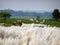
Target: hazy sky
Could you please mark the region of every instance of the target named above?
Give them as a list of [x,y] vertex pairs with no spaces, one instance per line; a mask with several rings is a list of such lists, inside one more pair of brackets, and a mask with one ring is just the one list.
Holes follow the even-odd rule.
[[56,8],[60,10],[60,0],[0,0],[0,10],[4,9],[8,9],[19,10],[45,10],[49,11],[55,9]]

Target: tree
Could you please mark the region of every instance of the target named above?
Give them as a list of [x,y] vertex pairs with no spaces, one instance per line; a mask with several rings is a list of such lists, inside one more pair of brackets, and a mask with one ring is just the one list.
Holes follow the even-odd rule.
[[5,24],[6,19],[10,18],[11,14],[6,12],[0,12],[0,18],[1,18],[5,21],[3,21]]
[[53,19],[57,21],[60,17],[60,14],[59,9],[54,9],[53,14],[52,12],[53,18]]
[[38,16],[36,16],[36,20],[38,20],[39,22],[40,17]]

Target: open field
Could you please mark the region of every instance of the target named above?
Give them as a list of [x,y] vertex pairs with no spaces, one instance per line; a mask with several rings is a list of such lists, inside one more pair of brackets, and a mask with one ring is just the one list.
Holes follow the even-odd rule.
[[[10,18],[12,19],[7,19],[5,23],[7,24],[7,26],[14,24],[12,23],[18,20],[22,20],[23,23],[30,24],[35,23],[35,24],[39,24],[44,20],[45,20],[44,24],[54,26],[60,27],[60,19],[59,21],[55,21],[50,19],[51,20],[47,19],[49,20],[45,19],[39,19],[39,22],[37,23],[35,20],[31,21],[30,19],[20,18]],[[1,18],[0,20],[0,24],[2,22]]]
[[45,24],[53,26],[60,27],[60,20],[58,21],[50,20],[46,20]]

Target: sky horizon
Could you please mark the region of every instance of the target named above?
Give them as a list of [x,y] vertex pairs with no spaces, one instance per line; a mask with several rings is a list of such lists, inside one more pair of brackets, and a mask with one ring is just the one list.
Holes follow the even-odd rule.
[[0,0],[0,10],[8,9],[17,10],[15,11],[24,10],[33,10],[40,11],[38,10],[45,11],[51,11],[55,9],[59,9],[60,11],[60,7],[59,3],[60,5],[60,0]]

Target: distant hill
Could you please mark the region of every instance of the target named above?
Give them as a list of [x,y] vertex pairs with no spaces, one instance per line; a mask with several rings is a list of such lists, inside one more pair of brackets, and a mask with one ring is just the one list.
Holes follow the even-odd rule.
[[34,11],[36,12],[30,11],[31,12],[27,11],[16,11],[12,10],[8,9],[10,10],[0,10],[0,12],[7,12],[11,14],[12,16],[10,17],[17,18],[36,18],[34,17],[39,16],[41,18],[52,18],[52,13],[50,12],[38,12]]

